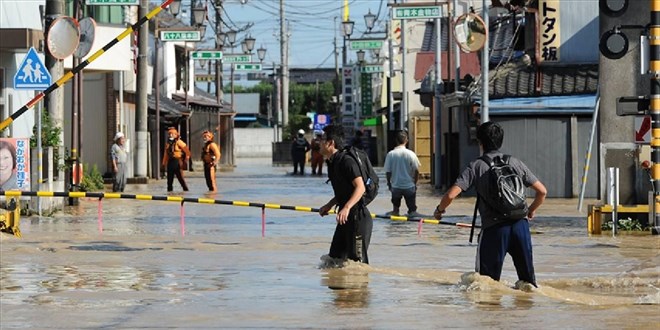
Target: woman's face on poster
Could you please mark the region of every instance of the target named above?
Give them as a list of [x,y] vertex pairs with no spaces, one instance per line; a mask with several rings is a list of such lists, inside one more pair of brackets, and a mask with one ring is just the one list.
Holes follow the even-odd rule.
[[0,183],[4,183],[11,177],[13,170],[14,165],[14,161],[11,152],[7,149],[0,149]]

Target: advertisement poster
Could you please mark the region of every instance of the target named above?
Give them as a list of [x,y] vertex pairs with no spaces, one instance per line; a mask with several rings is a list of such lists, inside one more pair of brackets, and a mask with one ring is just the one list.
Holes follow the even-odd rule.
[[13,190],[30,191],[30,151],[28,138],[0,138],[0,190]]

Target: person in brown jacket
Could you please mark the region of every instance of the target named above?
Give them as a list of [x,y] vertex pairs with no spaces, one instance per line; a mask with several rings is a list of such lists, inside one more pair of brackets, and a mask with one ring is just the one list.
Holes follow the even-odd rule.
[[173,181],[175,174],[184,191],[189,191],[188,187],[183,176],[183,170],[187,169],[188,162],[191,156],[190,151],[185,142],[181,141],[178,131],[173,127],[168,128],[168,140],[166,144],[162,162],[162,167],[167,169],[167,191],[169,192],[173,191]]
[[220,149],[218,145],[213,141],[214,134],[207,130],[202,133],[202,137],[204,144],[202,151],[201,156],[204,166],[204,173],[206,181],[207,186],[210,192],[214,192],[217,191],[216,182],[216,164],[220,161],[221,155]]
[[315,136],[311,143],[311,159],[312,175],[317,175],[322,176],[323,160],[324,162],[323,156],[320,151],[321,145],[321,141],[322,131],[316,131]]

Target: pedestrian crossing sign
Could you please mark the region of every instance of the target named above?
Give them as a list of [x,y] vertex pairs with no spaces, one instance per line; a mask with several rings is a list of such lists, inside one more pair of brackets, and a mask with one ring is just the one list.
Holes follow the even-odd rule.
[[14,77],[14,89],[33,90],[46,90],[51,84],[51,76],[46,67],[40,59],[35,49],[31,47],[19,67]]

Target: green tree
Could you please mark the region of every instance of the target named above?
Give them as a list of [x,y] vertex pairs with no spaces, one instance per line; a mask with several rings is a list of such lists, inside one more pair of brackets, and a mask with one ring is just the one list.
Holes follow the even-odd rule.
[[[335,105],[331,102],[335,92],[335,88],[333,82],[304,85],[293,82],[289,84],[289,123],[283,128],[283,139],[290,139],[300,128],[308,132],[311,121],[305,114],[309,112],[315,112],[318,114],[329,114],[336,119]],[[234,86],[234,93],[258,93],[260,96],[260,114],[264,115],[268,115],[268,104],[271,100],[276,99],[274,86],[268,81],[262,81],[258,84],[250,87],[238,86]],[[232,88],[225,86],[224,93],[230,93]]]
[[[62,132],[62,128],[55,126],[52,121],[46,108],[41,111],[42,115],[41,117],[42,125],[41,138],[43,147],[52,147],[59,146],[59,137]],[[30,140],[30,148],[37,148],[38,128],[36,124],[33,128],[33,134]]]

